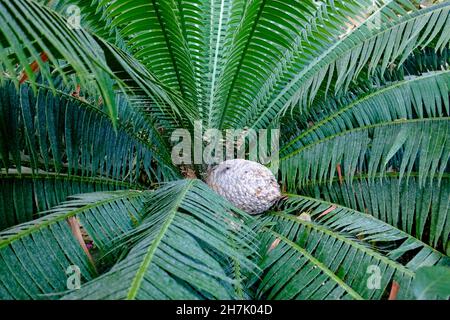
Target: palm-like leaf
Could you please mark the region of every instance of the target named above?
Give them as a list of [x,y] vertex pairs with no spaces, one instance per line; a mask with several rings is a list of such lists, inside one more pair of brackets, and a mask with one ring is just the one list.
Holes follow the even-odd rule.
[[[3,227],[11,226],[17,222],[24,222],[39,211],[47,209],[65,200],[67,196],[94,190],[119,190],[125,185],[129,188],[142,189],[142,169],[145,173],[146,181],[156,182],[179,175],[178,169],[173,166],[165,145],[158,132],[141,113],[137,113],[123,97],[117,96],[119,121],[115,130],[106,114],[94,105],[60,91],[55,96],[50,89],[39,84],[36,95],[27,85],[23,85],[18,93],[12,83],[7,83],[4,87],[0,88],[1,96],[0,108],[2,112],[0,118],[2,125],[0,132],[1,177],[4,182],[4,209],[1,214]],[[152,162],[156,160],[167,163],[167,167],[155,167]],[[60,182],[60,188],[52,188],[51,179],[55,183]],[[35,198],[48,200],[34,205]],[[15,172],[11,176],[10,169],[13,164]],[[22,178],[31,180],[27,183],[22,183]],[[43,182],[47,189],[39,189]],[[127,123],[125,119],[132,119],[132,123]]]
[[[271,98],[263,100],[263,110],[257,113],[257,118],[251,125],[257,128],[270,122],[273,116],[284,112],[288,107],[298,105],[304,109],[312,102],[324,79],[328,75],[325,91],[327,90],[332,79],[337,92],[343,87],[348,86],[350,81],[357,77],[363,68],[368,64],[368,72],[373,72],[376,66],[381,63],[384,70],[389,63],[394,63],[398,57],[403,60],[417,47],[427,41],[432,41],[434,37],[438,37],[439,48],[447,46],[449,40],[444,23],[448,23],[449,3],[444,3],[425,9],[406,14],[405,10],[394,1],[386,1],[385,5],[371,15],[356,28],[340,40],[332,39],[328,46],[322,47],[306,60],[303,54],[299,56],[302,60],[298,73],[287,85],[283,83],[274,97],[265,92],[262,96]],[[380,28],[372,28],[374,18],[380,22]],[[276,84],[272,83],[262,87],[272,88]],[[412,6],[408,1],[403,3]],[[434,16],[430,23],[426,23]],[[290,70],[290,74],[297,72]],[[333,75],[337,76],[333,81]],[[297,68],[296,64],[291,62]]]
[[[102,175],[117,179],[124,180],[126,176],[130,182],[137,181],[138,168],[142,160],[146,171],[152,180],[160,175],[160,173],[151,173],[150,162],[154,157],[161,157],[160,161],[166,161],[168,168],[171,167],[169,155],[165,149],[157,149],[141,136],[146,135],[158,145],[158,132],[143,119],[139,123],[139,114],[132,113],[134,127],[119,122],[117,132],[111,125],[107,115],[94,105],[60,91],[56,97],[46,86],[40,86],[36,95],[26,86],[22,86],[19,94],[13,85],[9,84],[1,88],[2,98],[2,150],[2,160],[3,168],[9,169],[11,158],[19,173],[23,162],[21,152],[29,159],[26,163],[32,168],[37,170],[41,168],[59,173],[65,170],[70,174],[77,174],[80,170],[82,176],[91,176]],[[121,104],[119,107],[121,115],[130,116],[129,106]],[[172,173],[166,170],[166,174],[176,174],[176,170],[172,165]],[[11,143],[6,143],[6,136]],[[118,153],[122,148],[124,153]]]
[[[337,167],[342,165],[343,176],[351,182],[356,172],[367,172],[368,178],[373,180],[378,172],[385,173],[389,165],[393,165],[399,172],[400,179],[411,172],[416,166],[419,177],[419,185],[424,185],[426,181],[437,175],[437,179],[440,180],[447,166],[450,155],[449,117],[440,118],[388,121],[345,131],[329,136],[300,148],[280,159],[281,170],[283,174],[283,180],[293,189],[300,187],[311,179],[319,182],[333,179],[337,173]],[[402,155],[401,161],[393,161],[394,156],[401,153]],[[437,140],[430,141],[433,134]]]
[[76,197],[72,200],[49,211],[41,218],[0,232],[1,270],[9,270],[8,274],[1,272],[1,285],[2,299],[32,299],[53,298],[63,295],[67,290],[65,273],[68,267],[77,266],[80,270],[83,281],[91,279],[96,275],[96,269],[69,228],[68,219],[73,218],[77,219],[85,229],[103,254],[107,254],[115,241],[128,231],[132,230],[137,221],[141,220],[143,202],[147,194],[133,191],[121,191],[114,193],[93,193]]
[[[283,78],[287,73],[291,77],[296,72],[290,69],[295,59],[301,59],[304,63],[305,56],[313,50],[308,45],[324,48],[329,40],[330,45],[334,42],[333,36],[343,32],[342,25],[350,17],[358,17],[364,10],[364,6],[370,3],[363,1],[349,1],[344,4],[331,1],[319,6],[315,1],[296,1],[285,3],[261,0],[251,2],[245,10],[244,22],[239,25],[233,39],[232,47],[226,61],[217,97],[219,109],[215,120],[212,124],[213,127],[242,127],[248,125],[254,125],[250,121],[254,112],[269,122],[276,116],[276,112],[271,112],[272,102],[266,98],[281,86],[286,84]],[[324,15],[333,20],[334,24],[325,24]],[[312,38],[313,33],[317,35],[321,33],[320,37]],[[263,100],[264,106],[257,105]],[[270,92],[260,92],[266,89]],[[307,42],[311,39],[313,43]]]
[[[77,31],[70,29],[62,18],[46,8],[31,1],[7,1],[1,3],[0,10],[2,16],[0,57],[2,57],[2,68],[4,64],[10,76],[14,78],[16,73],[12,63],[17,61],[24,67],[26,73],[30,79],[35,80],[35,74],[29,66],[30,62],[25,50],[31,53],[31,57],[37,63],[45,78],[51,81],[51,75],[40,55],[44,52],[53,64],[57,66],[57,60],[60,56],[68,62],[78,75],[85,76],[93,74],[98,88],[110,110],[111,115],[114,119],[116,115],[114,108],[114,96],[112,86],[112,71],[108,68],[95,40],[87,33],[82,30]],[[8,57],[9,48],[14,53],[12,57]],[[62,76],[66,75],[58,68]],[[81,80],[88,81],[87,76]]]
[[[381,220],[427,242],[435,248],[441,248],[444,253],[449,244],[450,222],[448,212],[450,197],[448,175],[444,176],[439,184],[434,178],[430,184],[420,187],[417,173],[411,173],[404,181],[399,181],[399,173],[390,173],[385,177],[380,177],[371,182],[364,176],[355,176],[352,181],[341,183],[334,181],[331,185],[327,183],[310,185],[302,189],[302,194],[337,203],[359,211],[368,213]],[[428,234],[424,233],[426,229]]]
[[[174,106],[167,92],[162,92],[157,81],[138,65],[132,59],[110,44],[106,52],[102,48],[106,42],[83,29],[69,26],[61,15],[34,1],[21,0],[13,2],[7,1],[1,4],[0,9],[1,18],[0,49],[0,56],[2,60],[0,71],[18,83],[14,64],[18,63],[24,68],[24,72],[33,84],[36,78],[35,71],[31,66],[32,61],[36,64],[42,75],[48,82],[51,88],[54,88],[54,75],[58,73],[67,83],[70,72],[61,66],[60,59],[64,60],[76,74],[82,84],[86,85],[93,82],[98,92],[102,97],[114,125],[117,117],[117,109],[115,103],[115,87],[119,87],[123,91],[127,91],[123,79],[117,76],[113,66],[109,65],[107,60],[111,54],[116,58],[115,64],[128,66],[125,70],[136,81],[136,76],[145,77],[146,83],[137,82],[152,98],[161,99]],[[54,69],[52,72],[45,64],[47,59]],[[3,82],[4,74],[1,78]]]
[[[259,295],[280,299],[312,299],[381,298],[390,282],[395,280],[401,288],[398,298],[412,298],[412,292],[410,286],[416,269],[423,266],[450,263],[450,259],[404,232],[397,229],[369,215],[334,204],[302,196],[292,196],[288,201],[289,212],[303,213],[308,212],[315,222],[307,222],[296,216],[284,213],[273,213],[261,222],[261,227],[269,231],[263,233],[262,248],[266,253],[262,263],[264,271],[261,283],[258,289]],[[377,267],[381,277],[379,287],[375,288],[368,285],[370,271]],[[397,260],[414,251],[418,253],[410,257],[405,266]],[[387,255],[382,252],[385,247],[389,248]]]
[[401,81],[394,82],[382,87],[377,87],[371,92],[359,92],[349,97],[344,98],[340,101],[327,100],[327,104],[318,104],[314,109],[318,111],[312,120],[315,124],[287,143],[280,151],[281,156],[292,152],[296,149],[309,144],[336,133],[366,125],[373,125],[385,121],[419,118],[441,117],[449,114],[450,106],[448,93],[450,82],[450,71],[438,71],[427,73],[417,77],[413,76]]
[[[130,241],[137,241],[124,260],[115,265],[109,272],[87,284],[83,289],[67,296],[67,299],[87,298],[88,299],[177,299],[220,298],[224,299],[239,298],[235,292],[235,288],[241,280],[233,274],[227,275],[221,263],[226,259],[233,259],[235,263],[239,263],[244,270],[255,268],[245,253],[251,256],[254,252],[252,231],[242,223],[243,215],[201,182],[194,180],[186,180],[169,184],[154,192],[149,200],[151,204],[146,209],[144,222],[132,233]],[[209,208],[217,208],[216,212]]]

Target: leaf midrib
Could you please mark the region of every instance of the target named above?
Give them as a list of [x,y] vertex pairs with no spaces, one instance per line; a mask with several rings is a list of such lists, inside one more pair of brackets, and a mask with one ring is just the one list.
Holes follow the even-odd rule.
[[[209,101],[208,118],[208,126],[212,125],[211,124],[211,120],[214,101],[214,94],[216,83],[216,79],[218,59],[220,45],[221,43],[220,42],[222,34],[222,28],[225,0],[222,0],[221,5],[219,17],[219,21],[217,39],[215,46],[214,55],[213,66],[213,70],[211,82],[210,97]],[[214,21],[213,17],[211,17],[211,21]]]
[[265,229],[284,242],[289,245],[297,251],[299,252],[312,263],[320,269],[330,278],[341,287],[354,298],[357,300],[364,300],[364,298],[360,295],[343,281],[333,272],[328,268],[321,262],[314,257],[308,252],[297,244],[284,236],[270,229],[266,228]]
[[221,112],[221,116],[218,128],[221,129],[225,120],[226,112],[238,77],[244,60],[249,47],[251,41],[258,25],[258,22],[261,17],[263,11],[266,4],[266,0],[262,0],[253,24],[241,55],[240,54],[240,59],[236,70],[233,75],[233,77],[230,88],[228,91],[227,97],[225,103]]
[[[427,248],[434,253],[440,256],[444,256],[444,254],[419,239],[418,239],[406,232],[384,221],[377,218],[370,214],[366,213],[335,203],[315,198],[302,195],[298,195],[287,193],[283,193],[290,198],[298,198],[316,202],[330,206],[334,206],[354,213],[365,217],[370,220],[375,221],[391,228],[395,230],[406,238],[413,239],[423,247]],[[286,215],[286,218],[292,219],[291,215]],[[323,226],[319,226],[323,228]]]
[[[86,101],[81,100],[67,93],[57,89],[52,89],[43,84],[36,84],[36,87],[48,91],[46,92],[52,91],[69,100],[84,106],[87,109],[107,119],[110,119],[110,116],[104,111],[98,108],[94,105]],[[141,144],[166,161],[170,164],[172,162],[167,160],[168,155],[164,155],[153,145],[144,139],[140,137],[134,132],[132,131],[118,119],[116,119],[116,129],[122,129],[124,133],[128,134],[128,135]],[[152,126],[152,124],[147,122],[148,126]],[[152,131],[152,135],[154,134]]]
[[[386,172],[384,173],[378,173],[373,175],[374,179],[379,178],[379,179],[383,178],[388,179],[399,179],[400,175],[398,172]],[[329,181],[320,181],[320,182],[316,179],[310,180],[304,184],[304,187],[319,186],[323,186],[329,184]],[[358,174],[354,175],[351,179],[353,181],[366,181],[366,179],[373,178],[369,174],[365,173],[366,174]],[[450,179],[450,173],[443,173],[441,178],[437,173],[430,178],[435,179],[439,178],[444,179]],[[415,178],[419,177],[419,172],[411,172],[405,176],[409,177],[413,177]],[[338,177],[331,179],[332,183],[340,182]]]
[[319,224],[305,221],[296,218],[296,217],[287,214],[285,213],[277,212],[272,215],[285,219],[310,227],[341,241],[346,243],[353,247],[354,247],[368,255],[373,257],[381,261],[390,266],[396,270],[404,273],[410,277],[414,277],[415,273],[406,267],[400,264],[393,260],[388,258],[373,250],[367,248],[361,244],[353,240],[343,236],[338,233],[331,230]]
[[139,290],[144,277],[153,258],[156,251],[178,212],[177,210],[183,201],[187,193],[190,189],[193,184],[194,184],[195,180],[190,180],[186,185],[183,191],[178,194],[177,199],[174,203],[175,204],[173,209],[162,226],[160,231],[147,250],[144,259],[136,272],[126,299],[130,300],[134,300]]
[[140,190],[146,188],[143,186],[138,184],[134,184],[123,181],[116,180],[108,178],[92,177],[88,177],[79,175],[75,175],[59,174],[55,172],[46,172],[24,173],[8,173],[0,171],[0,180],[12,180],[16,179],[21,180],[39,180],[37,179],[46,180],[57,180],[77,182],[92,183],[106,185],[111,185],[123,187],[127,187],[129,189],[136,189]]

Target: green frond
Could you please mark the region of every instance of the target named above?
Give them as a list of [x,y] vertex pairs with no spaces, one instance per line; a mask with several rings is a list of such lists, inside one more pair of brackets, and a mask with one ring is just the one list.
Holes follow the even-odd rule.
[[282,300],[283,299],[319,300],[334,299],[354,299],[359,300],[363,298],[344,282],[330,269],[318,260],[302,247],[281,234],[273,230],[267,230],[266,240],[273,244],[279,242],[274,249],[269,249],[270,251],[261,263],[261,267],[265,273],[259,286],[258,291],[258,295],[262,298]]
[[[258,288],[258,296],[271,299],[346,299],[350,298],[379,299],[387,292],[392,281],[396,281],[400,286],[399,299],[408,299],[412,297],[411,282],[414,277],[414,271],[423,266],[450,263],[449,258],[409,235],[369,215],[334,204],[302,196],[292,195],[286,202],[287,211],[296,215],[279,212],[271,213],[261,221],[262,233],[261,249],[265,254],[262,261],[263,269],[262,280]],[[371,273],[375,268],[380,272],[379,286],[374,288],[369,285]],[[309,222],[297,216],[303,213],[309,214],[313,221]],[[390,251],[383,252],[387,245],[391,246]]]
[[77,12],[68,9],[75,4],[80,11],[80,22],[84,29],[91,33],[108,41],[109,43],[114,44],[123,49],[126,48],[124,41],[120,36],[117,29],[111,26],[111,23],[104,17],[104,8],[97,6],[101,0],[79,0],[75,1],[71,0],[34,0],[37,2],[48,7],[57,12],[64,17],[72,15]]
[[432,180],[430,184],[420,187],[417,173],[410,174],[400,181],[398,173],[387,173],[386,175],[371,182],[367,180],[367,176],[355,176],[352,182],[344,181],[340,183],[335,179],[331,185],[327,183],[317,184],[311,184],[301,190],[301,194],[339,204],[371,215],[414,236],[418,239],[425,241],[435,248],[439,248],[444,253],[449,243],[450,227],[450,177],[446,173],[439,184],[436,180]]
[[204,100],[203,119],[207,128],[213,128],[212,120],[217,117],[218,109],[215,105],[216,101],[216,92],[220,84],[219,80],[224,69],[226,58],[229,54],[232,47],[234,32],[239,25],[244,13],[245,6],[246,4],[244,0],[222,0],[218,1],[205,1],[205,11],[210,13],[209,21],[205,28],[206,36],[205,34],[206,44],[203,50],[203,54],[208,64],[203,63],[204,72],[203,89],[202,93]]
[[432,71],[445,69],[445,66],[450,64],[450,48],[448,47],[436,52],[433,48],[427,47],[420,51],[416,51],[411,54],[405,61],[400,70],[404,68],[404,73],[410,75],[416,75]]
[[299,213],[305,212],[309,214],[312,219],[323,227],[351,236],[368,243],[373,247],[382,252],[391,259],[398,260],[410,269],[414,271],[423,266],[435,264],[445,264],[450,262],[449,257],[404,231],[371,215],[330,202],[299,195],[290,195],[285,204],[289,212],[295,211]]
[[[80,24],[84,28],[91,34],[105,54],[105,61],[111,70],[123,83],[125,88],[121,89],[133,96],[141,94],[145,95],[152,114],[157,114],[158,120],[170,123],[174,127],[179,127],[182,122],[186,120],[184,117],[190,118],[191,122],[196,118],[192,115],[194,112],[187,108],[187,104],[182,100],[178,93],[163,84],[140,62],[130,53],[125,42],[118,33],[117,28],[113,27],[110,20],[104,17],[106,8],[98,5],[99,0],[84,0],[76,2],[76,8],[80,10]],[[50,6],[62,15],[65,16],[75,13],[67,10],[75,3],[69,0],[58,0],[60,1],[43,2],[43,4]]]
[[93,178],[77,176],[59,175],[52,173],[43,172],[29,173],[25,174],[23,169],[22,174],[14,173],[10,171],[8,175],[0,172],[0,188],[2,191],[0,194],[0,230],[25,222],[32,220],[38,217],[38,213],[42,214],[51,208],[67,200],[69,196],[85,193],[120,190],[123,189],[141,189],[142,187],[112,180],[101,178]]
[[119,191],[107,193],[94,193],[76,196],[72,200],[50,210],[43,217],[0,232],[0,268],[8,272],[0,272],[0,292],[3,299],[52,299],[60,297],[67,291],[67,271],[70,266],[78,268],[83,282],[90,280],[98,274],[94,263],[83,250],[80,244],[72,233],[68,222],[68,218],[76,218],[102,254],[107,254],[115,242],[125,234],[135,227],[136,221],[141,221],[143,204],[148,194],[136,191]]
[[87,83],[93,78],[99,92],[102,96],[113,122],[116,118],[115,99],[113,84],[113,79],[118,80],[105,62],[105,58],[97,43],[92,36],[82,29],[73,29],[69,27],[64,19],[53,11],[33,1],[17,0],[19,1],[8,1],[0,3],[0,56],[2,63],[0,67],[0,72],[6,72],[15,83],[19,84],[14,66],[16,62],[23,68],[27,76],[33,82],[37,78],[30,65],[35,60],[44,78],[51,84],[53,83],[51,74],[40,54],[45,53],[49,61],[55,68],[57,73],[66,79],[66,75],[59,66],[58,59],[64,59],[74,70],[83,83]]
[[[136,131],[117,120],[117,129],[114,128],[107,114],[91,104],[61,92],[54,92],[42,86],[38,87],[36,96],[27,85],[22,85],[19,93],[11,82],[10,83],[1,88],[0,143],[1,168],[8,170],[13,164],[20,174],[22,165],[28,166],[35,170],[43,169],[48,172],[64,173],[86,177],[95,177],[99,175],[120,181],[135,183],[139,180],[142,167],[151,181],[159,181],[166,177],[177,177],[178,171],[171,163],[170,156],[165,149],[158,150],[145,136],[153,137],[155,132],[140,129]],[[151,162],[154,158],[167,165],[154,169]]]
[[[322,36],[312,40],[323,44],[335,30],[336,37],[339,29],[341,33],[343,21],[348,20],[348,16],[354,17],[361,13],[366,2],[362,1],[348,1],[345,5],[341,2],[327,1],[323,5],[319,5],[314,1],[296,1],[288,2],[260,0],[249,2],[246,6],[241,22],[237,27],[230,49],[227,53],[225,65],[221,74],[215,99],[216,109],[213,113],[212,127],[222,128],[243,127],[248,124],[249,117],[256,109],[254,102],[259,99],[258,91],[265,86],[265,82],[278,76],[276,68],[288,68],[291,64],[289,60],[300,53],[306,33],[314,32],[324,20],[324,16],[335,22],[342,22],[331,25],[327,25],[328,29],[323,31]],[[272,84],[269,89],[273,89]]]
[[241,221],[248,219],[246,215],[234,208],[226,201],[211,190],[202,182],[195,180],[185,180],[171,183],[152,193],[145,212],[146,217],[140,226],[131,233],[132,241],[137,241],[126,257],[105,274],[85,285],[81,289],[68,295],[64,299],[202,299],[206,298],[225,299],[237,298],[232,285],[241,280],[226,274],[220,261],[224,259],[234,259],[240,263],[241,268],[248,269],[256,268],[248,257],[255,252],[254,233]]
[[314,107],[315,113],[310,119],[315,124],[288,142],[280,151],[281,157],[297,149],[329,136],[348,130],[360,127],[372,125],[382,122],[404,119],[428,118],[448,116],[450,112],[449,94],[450,90],[450,70],[427,73],[417,77],[408,77],[402,81],[391,83],[382,87],[376,87],[367,93],[360,93],[340,99],[336,102],[330,99],[321,104]]
[[139,0],[130,2],[130,1],[119,0],[114,2],[102,1],[98,4],[105,7],[104,12],[105,18],[111,21],[111,27],[117,27],[122,38],[126,39],[127,46],[134,56],[145,65],[164,83],[170,87],[177,89],[188,103],[195,105],[197,97],[197,86],[194,73],[194,67],[185,35],[187,30],[183,22],[185,18],[182,3],[174,0],[166,1],[145,1]]
[[[320,88],[327,92],[332,82],[335,93],[346,89],[352,80],[358,77],[362,70],[367,67],[369,74],[374,72],[376,66],[381,65],[383,70],[394,63],[398,65],[402,63],[414,49],[424,45],[437,38],[436,50],[446,47],[450,39],[449,29],[447,25],[450,21],[448,18],[450,3],[446,2],[419,10],[413,10],[407,12],[394,1],[388,1],[378,10],[363,20],[361,24],[339,39],[334,38],[328,46],[315,47],[309,48],[312,52],[308,58],[309,50],[305,54],[294,56],[299,59],[289,63],[295,66],[286,72],[286,79],[282,82],[276,78],[272,83],[263,86],[267,91],[251,105],[251,110],[256,110],[254,119],[249,124],[254,128],[264,127],[275,117],[285,113],[290,107],[299,106],[304,113],[311,104]],[[380,27],[373,28],[374,18],[378,21]],[[410,1],[401,1],[406,5]]]
[[[318,92],[317,96],[307,113],[302,113],[300,109],[295,108],[288,114],[283,117],[284,125],[288,124],[292,126],[291,121],[297,121],[297,126],[302,129],[309,128],[310,122],[314,123],[318,122],[331,112],[342,106],[352,103],[354,99],[361,98],[377,90],[381,90],[391,88],[395,89],[397,84],[400,86],[410,84],[414,86],[416,80],[430,86],[434,89],[435,86],[432,79],[437,79],[438,82],[444,82],[445,76],[439,73],[447,71],[450,62],[449,47],[437,52],[432,48],[428,47],[421,50],[416,50],[409,56],[404,63],[396,68],[389,68],[382,73],[381,66],[377,66],[373,75],[367,74],[367,71],[363,70],[361,75],[354,80],[350,85],[347,92],[336,95],[326,94],[322,91]],[[423,87],[419,85],[416,90],[423,91]],[[443,88],[448,87],[444,83]],[[405,100],[409,100],[408,95]]]
[[[344,131],[320,139],[300,148],[282,157],[279,162],[283,182],[292,190],[304,186],[311,180],[332,182],[333,178],[338,174],[338,165],[340,167],[343,177],[350,182],[356,173],[365,173],[372,182],[377,174],[386,172],[390,165],[399,173],[400,180],[414,170],[418,173],[418,181],[420,186],[424,185],[427,180],[433,178],[436,174],[438,182],[446,170],[450,154],[450,147],[449,118],[438,118],[388,121]],[[393,163],[396,154],[400,159]]]
[[159,80],[141,63],[132,55],[125,51],[108,42],[103,39],[97,38],[97,39],[105,53],[108,63],[117,75],[122,77],[127,87],[126,93],[130,96],[144,96],[148,102],[149,108],[146,112],[151,114],[162,123],[167,123],[176,128],[182,124],[185,125],[192,123],[196,118],[196,112],[190,104],[185,102],[177,91],[170,88]]
[[[101,38],[106,32],[92,34],[82,26],[74,28],[67,24],[64,12],[58,13],[39,2],[33,1],[20,0],[20,1],[7,1],[0,6],[1,23],[0,44],[0,57],[2,61],[0,65],[1,81],[5,77],[14,81],[17,87],[19,83],[17,69],[13,66],[18,63],[32,83],[34,90],[37,76],[31,66],[34,62],[39,68],[39,74],[48,84],[51,88],[55,88],[54,78],[57,74],[67,83],[74,72],[83,86],[93,83],[102,98],[114,125],[117,117],[117,109],[115,99],[117,88],[126,93],[129,89],[126,80],[131,76],[138,86],[146,92],[150,98],[157,100],[159,104],[169,104],[172,108],[176,109],[173,101],[176,97],[168,91],[162,89],[160,83],[132,57],[114,44],[119,45],[120,40],[109,43]],[[86,3],[81,7],[86,9]],[[70,69],[65,68],[64,62]]]

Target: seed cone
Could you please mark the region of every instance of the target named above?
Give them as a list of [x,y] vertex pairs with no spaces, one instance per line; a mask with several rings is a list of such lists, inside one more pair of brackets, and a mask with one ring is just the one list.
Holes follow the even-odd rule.
[[239,159],[225,161],[214,167],[208,174],[206,182],[211,188],[231,202],[238,208],[245,211],[250,214],[258,214],[268,210],[281,196],[280,188],[272,172],[261,164],[251,161]]

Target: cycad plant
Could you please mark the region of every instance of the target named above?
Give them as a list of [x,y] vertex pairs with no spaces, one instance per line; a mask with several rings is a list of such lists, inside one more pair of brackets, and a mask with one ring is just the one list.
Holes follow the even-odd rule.
[[[0,299],[383,299],[448,298],[448,289],[427,286],[427,279],[448,277],[450,221],[450,1],[383,0],[0,0]],[[276,163],[266,163],[276,174],[284,196],[270,211],[253,217],[241,211],[202,182],[209,167],[203,164],[178,165],[173,162],[171,133],[180,128],[193,135],[199,124],[205,129],[277,129],[281,132]]]

